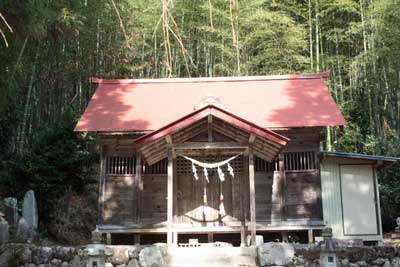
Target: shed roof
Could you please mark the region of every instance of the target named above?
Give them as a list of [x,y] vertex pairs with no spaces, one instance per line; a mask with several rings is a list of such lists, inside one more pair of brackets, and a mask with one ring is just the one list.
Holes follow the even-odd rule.
[[93,78],[92,82],[99,85],[83,115],[76,126],[75,131],[90,131],[113,132],[156,130],[186,115],[205,103],[224,107],[228,111],[248,121],[265,128],[294,127],[337,125],[345,125],[345,120],[333,99],[323,79],[328,76],[329,72],[315,74],[235,77],[203,78],[144,79],[105,80]]
[[376,162],[380,161],[388,165],[396,162],[400,160],[400,158],[396,157],[383,156],[379,155],[372,155],[356,153],[340,152],[325,151],[321,151],[322,155],[326,157],[348,158],[353,159],[363,160],[372,161],[376,161]]

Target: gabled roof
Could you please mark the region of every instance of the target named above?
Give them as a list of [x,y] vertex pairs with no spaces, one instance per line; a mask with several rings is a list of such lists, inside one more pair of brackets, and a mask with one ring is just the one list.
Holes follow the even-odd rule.
[[207,132],[209,123],[212,130],[231,138],[241,145],[248,145],[251,141],[255,154],[271,162],[277,156],[284,146],[288,143],[289,139],[274,132],[258,126],[224,110],[213,105],[207,105],[159,129],[141,137],[135,140],[136,149],[140,152],[145,161],[150,165],[166,157],[168,144],[166,136],[168,135],[171,143],[182,143],[191,138],[205,131]]
[[195,107],[212,99],[211,103],[217,102],[231,113],[262,127],[270,128],[283,127],[302,127],[313,126],[342,125],[346,122],[334,101],[323,79],[330,73],[315,74],[236,77],[204,78],[145,79],[106,80],[93,78],[92,83],[98,83],[98,87],[83,115],[76,126],[75,131],[95,131],[112,132],[156,130],[173,121],[193,111]]

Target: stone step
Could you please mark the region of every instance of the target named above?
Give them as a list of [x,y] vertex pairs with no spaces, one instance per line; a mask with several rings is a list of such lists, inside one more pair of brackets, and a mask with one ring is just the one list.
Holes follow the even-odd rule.
[[255,247],[175,247],[167,249],[166,265],[169,267],[253,267],[257,266],[256,253]]

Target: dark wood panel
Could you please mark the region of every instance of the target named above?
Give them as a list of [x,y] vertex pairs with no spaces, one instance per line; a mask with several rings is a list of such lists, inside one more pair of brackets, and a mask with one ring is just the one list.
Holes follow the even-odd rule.
[[154,224],[166,221],[167,219],[167,174],[142,174],[143,186],[143,191],[141,195],[141,216],[140,221],[148,223],[154,223]]
[[103,216],[104,223],[115,224],[120,224],[134,222],[136,218],[136,212],[134,200],[136,189],[136,185],[135,176],[106,176],[105,179],[104,192],[103,199],[104,197],[103,210]]
[[288,219],[297,219],[301,218],[306,219],[322,219],[321,187],[319,170],[311,171],[286,172],[286,181],[287,181],[285,202],[286,206],[287,216]]
[[280,201],[282,192],[281,193],[280,180],[280,176],[279,172],[256,172],[255,178],[256,190],[255,189],[256,195],[255,199],[256,203],[256,217],[257,221],[274,220],[281,220],[281,205]]
[[284,149],[284,151],[299,151],[306,150],[311,151],[309,150],[320,151],[320,142],[322,139],[322,127],[308,127],[306,128],[291,128],[283,130],[276,130],[274,131],[290,139],[289,143],[287,145]]

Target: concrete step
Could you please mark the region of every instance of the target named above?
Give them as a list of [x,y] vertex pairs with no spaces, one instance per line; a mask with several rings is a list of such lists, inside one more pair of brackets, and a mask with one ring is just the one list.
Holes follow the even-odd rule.
[[167,250],[168,254],[166,258],[167,267],[253,267],[257,266],[256,253],[255,247],[174,247]]

